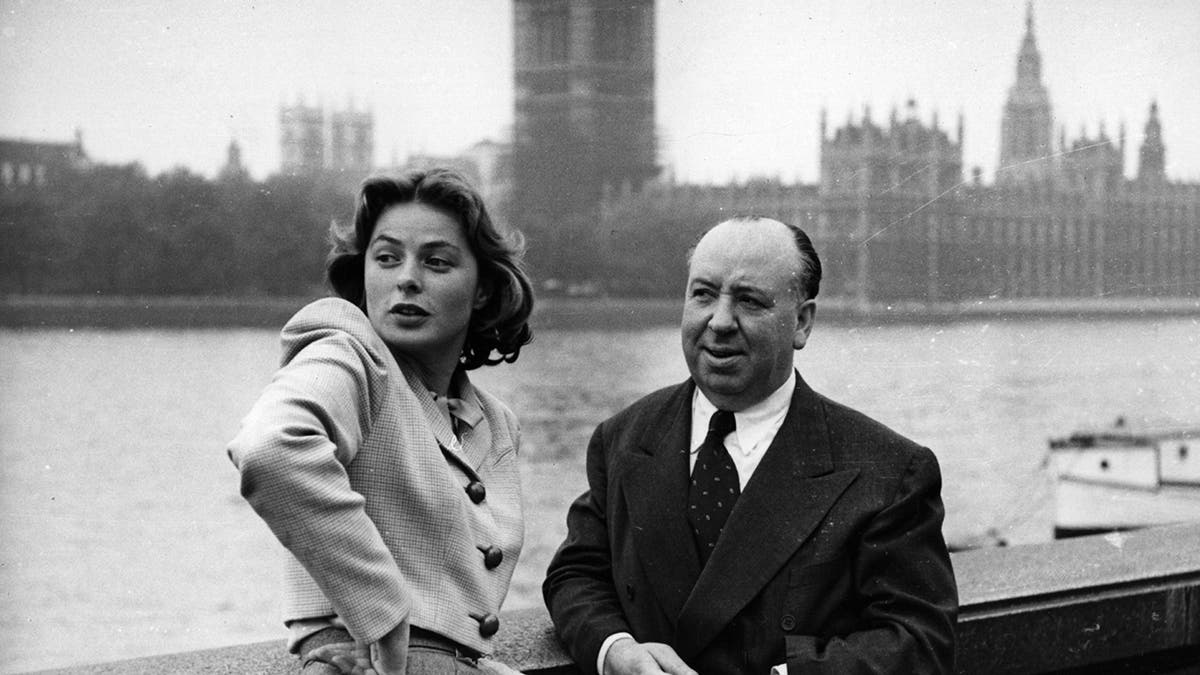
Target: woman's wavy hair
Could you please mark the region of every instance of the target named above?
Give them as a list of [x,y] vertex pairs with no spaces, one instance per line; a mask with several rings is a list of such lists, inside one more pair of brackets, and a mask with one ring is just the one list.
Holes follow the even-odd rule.
[[356,211],[352,224],[332,223],[330,230],[331,249],[326,259],[326,274],[329,285],[337,295],[359,306],[365,313],[364,268],[365,257],[375,226],[384,211],[397,204],[418,203],[437,209],[451,216],[463,226],[466,238],[479,266],[479,283],[489,291],[487,303],[472,314],[460,361],[465,369],[516,361],[522,347],[533,339],[528,323],[534,300],[531,283],[523,267],[524,239],[518,230],[500,230],[491,218],[478,192],[458,172],[443,168],[407,171],[397,176],[372,176],[362,183],[356,201]]

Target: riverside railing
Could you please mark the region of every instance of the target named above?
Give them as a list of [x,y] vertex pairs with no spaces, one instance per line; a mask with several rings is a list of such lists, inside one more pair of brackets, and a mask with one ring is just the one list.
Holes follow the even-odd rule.
[[[1200,673],[1200,524],[1188,524],[1006,548],[981,549],[952,554],[961,600],[956,671],[960,673],[1045,673],[1049,672]],[[298,672],[296,659],[284,653],[282,640],[72,668],[58,672],[87,674],[186,673],[246,673],[281,674]],[[579,673],[558,642],[544,609],[506,612],[496,658],[530,675],[562,675]]]

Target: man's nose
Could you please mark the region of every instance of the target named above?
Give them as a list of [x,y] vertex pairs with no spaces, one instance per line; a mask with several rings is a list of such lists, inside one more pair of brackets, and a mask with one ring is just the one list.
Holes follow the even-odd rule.
[[716,332],[720,333],[732,331],[736,329],[737,325],[736,317],[734,313],[734,306],[733,299],[726,295],[722,295],[718,299],[714,307],[708,323],[710,329]]

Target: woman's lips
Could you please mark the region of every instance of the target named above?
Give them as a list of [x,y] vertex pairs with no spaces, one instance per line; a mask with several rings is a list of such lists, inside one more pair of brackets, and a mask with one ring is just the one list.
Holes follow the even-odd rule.
[[417,305],[406,303],[401,303],[393,306],[390,310],[391,313],[403,316],[413,317],[428,316],[429,312]]
[[424,324],[432,314],[420,306],[408,303],[400,303],[395,305],[390,309],[389,314],[399,327],[415,328]]

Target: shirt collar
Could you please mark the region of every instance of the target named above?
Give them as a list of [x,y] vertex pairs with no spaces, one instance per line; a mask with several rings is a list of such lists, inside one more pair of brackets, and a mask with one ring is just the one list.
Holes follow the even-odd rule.
[[464,370],[460,368],[453,374],[450,386],[450,396],[442,397],[431,393],[436,401],[440,402],[444,399],[450,415],[474,428],[483,417],[482,407],[476,390],[471,383]]
[[[735,413],[737,447],[742,452],[747,454],[755,451],[765,440],[773,439],[789,409],[796,384],[796,374],[794,368],[784,383],[763,400],[741,411]],[[700,388],[696,386],[692,406],[693,420],[692,451],[702,443],[707,432],[708,421],[717,408],[703,393]]]

